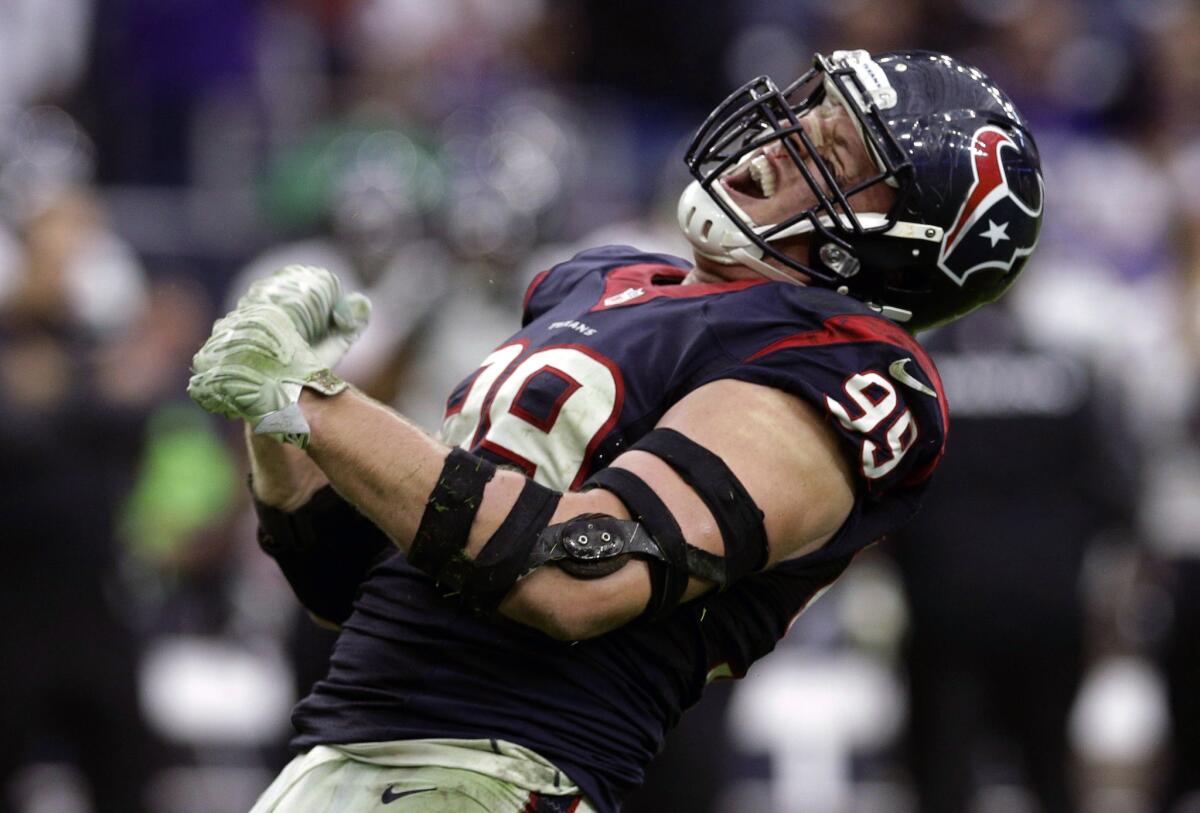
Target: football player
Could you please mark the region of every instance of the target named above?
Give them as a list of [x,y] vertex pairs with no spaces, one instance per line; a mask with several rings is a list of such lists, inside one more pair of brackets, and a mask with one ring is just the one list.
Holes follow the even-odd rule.
[[679,200],[679,224],[694,246],[694,262],[617,245],[586,251],[538,276],[528,290],[520,328],[450,394],[438,440],[348,387],[329,370],[366,319],[368,305],[318,269],[291,266],[255,285],[197,354],[189,393],[206,409],[248,422],[261,545],[277,560],[310,613],[342,628],[328,675],[294,711],[298,756],[259,800],[255,812],[342,809],[617,810],[679,716],[714,677],[739,677],[783,635],[793,618],[867,546],[911,517],[943,452],[948,412],[936,370],[912,333],[965,314],[1007,290],[1035,247],[1042,214],[1042,178],[1034,141],[1008,97],[979,71],[940,53],[818,54],[810,71],[782,89],[767,77],[747,83],[713,111],[686,151],[693,181]]

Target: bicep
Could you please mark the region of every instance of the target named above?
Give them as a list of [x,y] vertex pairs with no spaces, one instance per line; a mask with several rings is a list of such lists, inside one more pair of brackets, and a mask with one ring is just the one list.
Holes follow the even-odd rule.
[[[796,397],[772,388],[733,380],[722,380],[703,387],[671,408],[657,426],[676,430],[722,459],[762,512],[768,545],[767,566],[814,551],[834,535],[846,519],[854,503],[854,477],[834,432],[815,409]],[[726,553],[721,533],[701,498],[660,458],[641,452],[630,452],[615,462],[651,481],[678,520],[689,543],[715,554]]]

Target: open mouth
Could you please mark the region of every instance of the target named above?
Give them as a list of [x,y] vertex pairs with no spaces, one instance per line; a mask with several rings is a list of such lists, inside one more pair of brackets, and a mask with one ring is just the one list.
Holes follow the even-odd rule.
[[739,168],[723,178],[721,182],[726,188],[743,196],[764,200],[773,197],[777,188],[777,174],[775,168],[768,157],[760,152]]

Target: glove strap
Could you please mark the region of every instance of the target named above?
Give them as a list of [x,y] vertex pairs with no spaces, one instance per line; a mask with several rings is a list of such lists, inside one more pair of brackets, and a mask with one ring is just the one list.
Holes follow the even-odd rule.
[[[263,416],[254,427],[254,433],[260,435],[276,435],[282,442],[297,446],[301,449],[307,449],[311,430],[299,406],[297,393],[297,400],[280,409]],[[347,383],[335,375],[327,368],[312,374],[302,385],[327,396],[335,395],[347,389]]]

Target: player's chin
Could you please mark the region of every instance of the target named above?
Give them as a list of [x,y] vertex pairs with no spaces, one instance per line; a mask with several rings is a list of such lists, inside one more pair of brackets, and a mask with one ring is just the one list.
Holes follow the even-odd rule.
[[[774,247],[787,257],[796,261],[801,264],[806,263],[809,255],[809,235],[799,235],[776,243]],[[800,284],[807,285],[811,283],[811,276],[784,263],[776,258],[768,256],[765,261],[769,264],[786,274]]]

